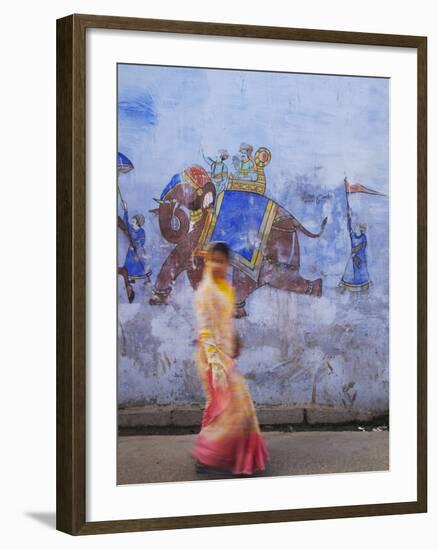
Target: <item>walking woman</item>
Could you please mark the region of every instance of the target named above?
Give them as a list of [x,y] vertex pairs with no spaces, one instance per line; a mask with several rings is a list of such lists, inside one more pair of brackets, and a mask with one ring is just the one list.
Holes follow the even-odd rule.
[[192,452],[198,473],[250,475],[259,470],[264,470],[269,454],[260,430],[254,405],[245,380],[239,371],[235,359],[239,356],[240,342],[233,325],[234,291],[226,279],[230,257],[230,250],[227,244],[220,242],[211,243],[207,254],[203,278],[195,294],[195,305],[198,322],[198,337],[196,355],[196,361],[206,397],[206,402],[203,414],[201,429]]

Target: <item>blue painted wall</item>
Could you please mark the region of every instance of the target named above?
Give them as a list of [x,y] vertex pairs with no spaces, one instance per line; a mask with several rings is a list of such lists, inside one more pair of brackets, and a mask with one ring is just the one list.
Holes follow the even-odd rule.
[[[119,177],[119,184],[131,214],[145,214],[146,248],[153,279],[173,246],[161,237],[156,216],[147,212],[172,176],[191,164],[205,165],[201,152],[214,157],[220,148],[227,148],[231,156],[237,152],[242,141],[271,149],[272,159],[266,170],[266,194],[285,206],[308,228],[315,231],[324,217],[329,219],[323,236],[315,240],[300,235],[302,275],[309,278],[323,277],[323,296],[319,299],[261,287],[248,298],[248,317],[235,322],[246,344],[239,363],[248,380],[255,402],[266,404],[315,402],[378,411],[388,409],[388,331],[389,253],[388,249],[389,203],[386,197],[352,194],[353,223],[367,223],[368,266],[373,286],[367,294],[341,293],[337,287],[349,257],[350,243],[346,223],[344,177],[389,195],[389,83],[387,79],[124,65],[118,65],[119,104],[118,149],[134,163],[134,170]],[[151,288],[136,282],[136,301],[128,305],[121,278],[119,282],[119,404],[202,402],[202,393],[193,361],[194,315],[192,309],[193,292],[184,274],[178,279],[168,306],[153,307],[148,304]],[[119,265],[123,264],[127,243],[119,231]]]

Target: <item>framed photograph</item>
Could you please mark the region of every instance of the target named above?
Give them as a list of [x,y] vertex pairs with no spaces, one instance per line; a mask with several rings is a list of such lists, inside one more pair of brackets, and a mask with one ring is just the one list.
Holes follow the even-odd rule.
[[57,529],[75,535],[427,512],[427,41],[427,37],[85,15],[73,15],[57,20]]

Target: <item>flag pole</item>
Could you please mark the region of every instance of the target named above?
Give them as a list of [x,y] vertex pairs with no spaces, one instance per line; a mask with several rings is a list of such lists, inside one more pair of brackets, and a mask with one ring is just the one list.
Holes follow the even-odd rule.
[[[351,210],[349,200],[349,184],[347,178],[347,176],[345,176],[344,181],[344,187],[347,209],[347,226],[349,234],[350,239],[351,241],[351,219],[350,212]],[[342,286],[343,279],[349,263],[351,258],[351,256],[349,256],[346,265],[344,269],[344,272],[339,282],[339,286]]]
[[122,202],[123,207],[125,203],[125,202],[120,189],[119,184],[118,178],[119,178],[120,173],[122,173],[118,167],[117,182],[117,187],[118,193]]
[[118,193],[122,202],[123,205],[125,202],[121,193],[120,188],[118,182],[117,185]]
[[348,181],[346,176],[344,179],[344,189],[346,198],[347,210],[347,221],[349,232],[351,231],[351,214],[350,216],[351,209],[349,201],[349,186]]

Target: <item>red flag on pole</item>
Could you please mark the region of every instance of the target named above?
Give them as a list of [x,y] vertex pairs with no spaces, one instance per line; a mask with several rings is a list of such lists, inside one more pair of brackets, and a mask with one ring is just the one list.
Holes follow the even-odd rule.
[[345,185],[345,191],[348,193],[364,193],[374,195],[386,196],[385,194],[374,190],[367,187],[359,183],[349,183],[346,177],[344,181]]

